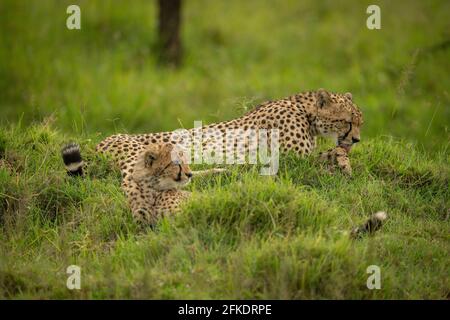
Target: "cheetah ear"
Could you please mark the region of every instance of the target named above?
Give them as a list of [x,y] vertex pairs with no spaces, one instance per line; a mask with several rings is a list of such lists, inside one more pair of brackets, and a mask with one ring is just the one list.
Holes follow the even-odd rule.
[[330,94],[326,90],[321,88],[321,89],[318,90],[316,96],[317,102],[316,102],[318,107],[321,108],[326,106],[330,104],[331,100]]
[[160,148],[160,153],[165,153],[172,152],[172,151],[174,148],[174,146],[170,143],[167,143],[163,144]]
[[343,95],[350,100],[351,102],[352,100],[352,94],[349,92],[347,92]]
[[157,159],[157,155],[153,154],[151,151],[147,151],[144,156],[144,161],[145,167],[150,167],[152,166],[154,161]]
[[159,157],[160,151],[158,147],[151,147],[146,150],[143,155],[143,162],[145,167],[148,168],[152,166],[154,161]]

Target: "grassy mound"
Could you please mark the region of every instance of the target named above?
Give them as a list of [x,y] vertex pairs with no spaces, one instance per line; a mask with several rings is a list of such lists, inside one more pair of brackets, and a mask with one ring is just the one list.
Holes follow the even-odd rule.
[[[340,174],[332,175],[313,158],[299,159],[291,155],[284,155],[280,161],[280,171],[276,177],[262,177],[254,167],[230,167],[230,173],[197,180],[188,187],[194,194],[178,216],[160,220],[156,231],[140,230],[133,221],[120,187],[120,177],[109,160],[94,154],[95,136],[69,137],[54,130],[47,122],[26,128],[14,127],[0,129],[0,160],[10,165],[0,167],[0,298],[297,298],[447,298],[449,293],[448,253],[450,249],[448,236],[449,224],[449,159],[446,153],[436,153],[432,157],[417,151],[416,146],[390,138],[380,137],[364,141],[352,153],[354,176],[350,179]],[[67,178],[59,154],[61,145],[73,138],[81,143],[85,157],[90,164],[89,177],[85,179]],[[389,218],[385,226],[374,236],[355,241],[348,238],[348,231],[378,209],[388,211]],[[366,286],[367,277],[366,268],[375,264],[381,268],[381,290],[369,290]],[[81,290],[68,290],[66,268],[74,264],[81,267]]]

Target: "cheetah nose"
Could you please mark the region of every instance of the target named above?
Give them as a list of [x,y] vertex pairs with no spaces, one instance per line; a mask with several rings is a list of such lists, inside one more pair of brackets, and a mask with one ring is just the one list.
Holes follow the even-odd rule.
[[358,143],[360,140],[361,139],[352,137],[352,143]]
[[192,172],[189,172],[184,174],[189,178],[191,178],[193,176]]

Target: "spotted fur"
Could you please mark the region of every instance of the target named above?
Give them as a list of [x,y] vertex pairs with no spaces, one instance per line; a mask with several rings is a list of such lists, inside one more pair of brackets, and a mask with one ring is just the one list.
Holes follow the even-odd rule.
[[[125,164],[128,170],[122,170],[122,188],[127,197],[134,219],[138,222],[152,225],[162,216],[173,214],[178,212],[181,202],[189,197],[189,193],[180,189],[190,182],[193,173],[187,163],[184,151],[168,143],[163,143],[159,144],[151,144],[136,153],[135,161],[130,163],[127,159],[118,160],[123,169]],[[83,168],[85,165],[81,156],[80,148],[76,143],[71,143],[63,147],[62,152],[62,156],[67,172],[69,176],[84,176]],[[220,169],[198,171],[199,175],[217,172],[221,172]]]
[[[154,223],[159,216],[176,213],[182,201],[189,197],[189,192],[180,190],[189,180],[192,174],[183,153],[173,154],[174,146],[181,144],[188,134],[192,140],[199,131],[208,136],[215,128],[221,132],[220,137],[211,136],[203,142],[203,148],[214,147],[218,144],[225,145],[223,138],[227,129],[240,129],[244,131],[250,129],[278,129],[280,133],[280,146],[283,151],[292,151],[301,156],[310,154],[315,148],[317,135],[330,137],[336,141],[337,147],[321,154],[321,159],[325,160],[331,165],[338,165],[345,173],[352,174],[348,155],[352,145],[360,141],[360,129],[363,122],[361,110],[354,104],[351,93],[339,94],[320,89],[318,91],[301,93],[279,100],[265,102],[239,118],[188,130],[183,134],[174,137],[171,132],[153,133],[132,135],[126,134],[118,134],[108,137],[99,143],[96,148],[98,152],[111,154],[117,159],[122,173],[122,187],[126,194],[136,220],[146,223]],[[378,229],[385,217],[377,214],[364,225],[354,230],[352,234],[363,234],[365,229],[371,231]],[[233,146],[237,148],[237,141],[247,138],[243,136],[237,136]],[[198,173],[220,172],[224,169],[213,169]],[[246,140],[245,147],[249,148]]]
[[319,159],[326,164],[330,171],[333,172],[337,166],[345,175],[352,176],[352,170],[350,162],[347,151],[345,148],[338,146],[321,153]]
[[[123,175],[127,175],[132,168],[138,154],[151,144],[170,143],[174,145],[182,143],[188,134],[192,142],[200,130],[202,135],[210,137],[203,141],[203,148],[215,148],[219,145],[224,147],[227,143],[223,138],[227,129],[242,129],[243,134],[238,134],[233,145],[227,145],[226,147],[238,147],[238,141],[245,140],[244,147],[249,148],[248,137],[243,135],[247,129],[278,129],[280,133],[279,142],[282,151],[292,151],[301,156],[310,154],[315,148],[317,136],[324,136],[333,138],[337,145],[348,153],[353,144],[360,141],[360,128],[363,123],[362,114],[358,107],[353,102],[351,93],[342,94],[329,92],[323,89],[301,93],[282,99],[263,103],[244,115],[235,119],[188,130],[183,134],[174,137],[172,132],[153,133],[132,135],[128,134],[118,134],[108,137],[97,145],[97,151],[111,153],[120,159],[120,164]],[[212,134],[214,129],[220,130],[221,135],[217,137]],[[267,138],[270,144],[270,137]]]
[[122,188],[126,194],[135,219],[140,222],[148,224],[154,224],[158,218],[178,212],[181,202],[189,197],[189,193],[180,189],[188,183],[193,175],[182,150],[174,150],[174,146],[170,144],[152,144],[138,155],[136,162],[132,164],[130,170],[124,174],[122,182]]

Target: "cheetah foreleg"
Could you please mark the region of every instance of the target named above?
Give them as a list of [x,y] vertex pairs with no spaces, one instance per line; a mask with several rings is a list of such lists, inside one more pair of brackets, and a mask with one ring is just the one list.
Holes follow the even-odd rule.
[[322,152],[319,157],[319,160],[326,163],[330,171],[334,173],[335,167],[339,168],[342,172],[348,176],[352,176],[352,170],[350,162],[347,151],[343,148],[338,146],[325,152]]

